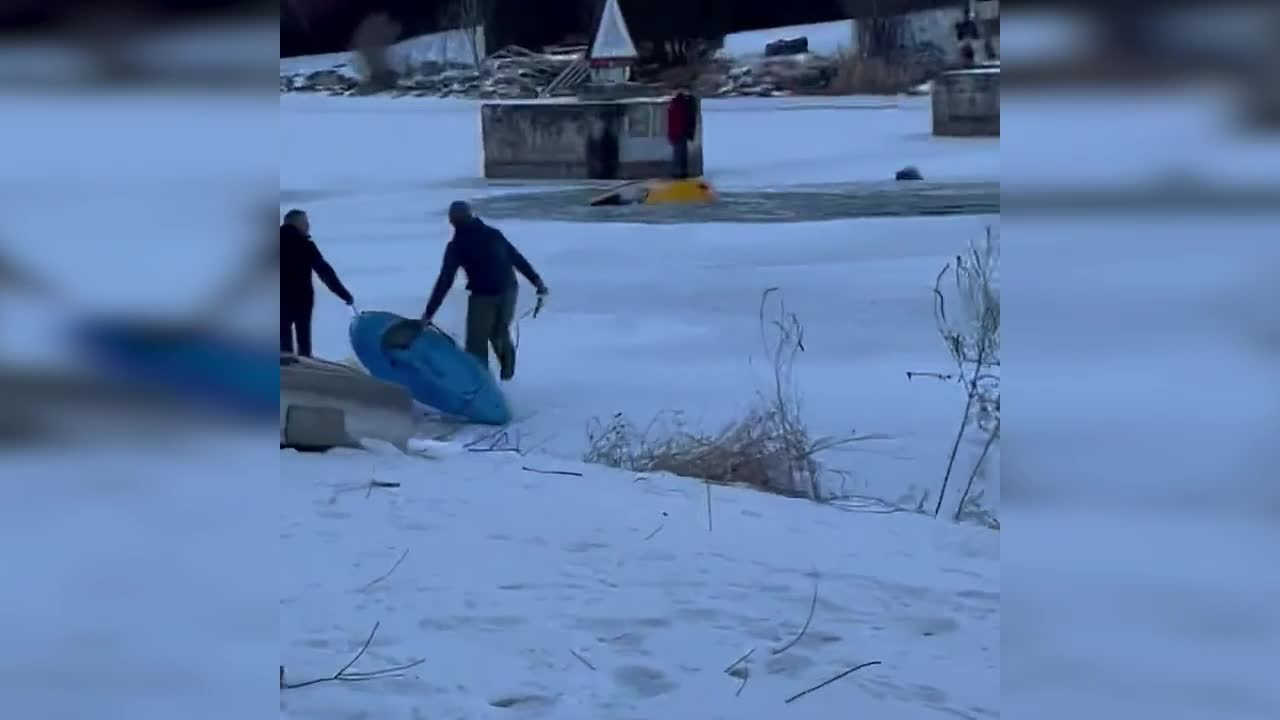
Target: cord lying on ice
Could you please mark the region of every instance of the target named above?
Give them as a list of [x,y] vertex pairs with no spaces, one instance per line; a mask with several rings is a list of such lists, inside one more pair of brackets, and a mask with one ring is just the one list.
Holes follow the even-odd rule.
[[363,656],[373,640],[381,624],[376,622],[369,636],[360,649],[352,659],[332,676],[314,679],[297,683],[286,683],[284,666],[280,666],[280,689],[295,689],[328,682],[354,682],[397,677],[404,671],[417,666],[425,662],[425,658],[402,665],[366,672],[349,672],[350,668]]

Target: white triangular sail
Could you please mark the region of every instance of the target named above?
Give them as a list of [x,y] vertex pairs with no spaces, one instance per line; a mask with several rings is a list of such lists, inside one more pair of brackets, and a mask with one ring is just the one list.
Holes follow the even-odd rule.
[[636,59],[638,55],[625,20],[617,0],[607,0],[596,31],[590,53],[591,59]]

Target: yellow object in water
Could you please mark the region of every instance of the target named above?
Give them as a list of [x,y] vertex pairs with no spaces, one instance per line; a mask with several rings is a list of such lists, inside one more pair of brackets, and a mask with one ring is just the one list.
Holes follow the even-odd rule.
[[589,204],[595,206],[644,204],[650,205],[661,204],[704,204],[716,201],[715,193],[706,181],[700,178],[689,179],[660,179],[632,182],[613,189],[591,200]]
[[662,180],[650,181],[649,192],[645,200],[645,204],[707,203],[715,201],[715,193],[706,182],[700,178],[688,179]]

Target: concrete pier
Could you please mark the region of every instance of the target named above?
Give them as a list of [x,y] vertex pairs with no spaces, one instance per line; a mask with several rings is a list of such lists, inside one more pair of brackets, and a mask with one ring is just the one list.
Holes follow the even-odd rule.
[[932,131],[935,136],[971,136],[998,137],[1000,133],[1000,103],[999,66],[951,71],[944,73],[933,81],[932,98]]
[[[619,100],[586,101],[570,99],[489,102],[481,107],[481,123],[485,178],[496,179],[602,179],[635,180],[670,176],[672,168],[672,148],[666,137],[667,98],[630,98]],[[691,175],[700,176],[703,170],[702,145],[702,121],[698,118],[696,137],[690,145],[689,168]]]

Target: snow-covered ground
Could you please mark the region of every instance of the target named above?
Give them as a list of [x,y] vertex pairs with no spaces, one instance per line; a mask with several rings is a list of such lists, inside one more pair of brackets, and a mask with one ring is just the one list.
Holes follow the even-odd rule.
[[[931,288],[939,269],[996,221],[995,217],[947,217],[787,224],[602,225],[508,220],[499,225],[525,252],[552,288],[547,312],[520,323],[520,370],[509,390],[524,445],[578,458],[589,421],[623,413],[641,426],[661,412],[682,411],[692,422],[714,428],[733,419],[768,386],[757,312],[762,291],[775,286],[806,327],[806,351],[795,367],[809,419],[816,434],[871,433],[892,436],[830,459],[853,475],[846,491],[914,503],[925,490],[935,493],[964,400],[959,388],[931,381],[907,381],[906,371],[948,371],[951,362],[934,328]],[[426,301],[449,230],[442,213],[450,200],[508,190],[480,186],[476,104],[435,100],[285,96],[281,100],[285,131],[281,170],[282,203],[310,211],[317,241],[365,308],[417,315]],[[889,109],[855,109],[811,103],[742,100],[705,103],[708,177],[722,189],[781,186],[841,179],[885,179],[904,164],[916,164],[932,179],[998,179],[998,142],[986,140],[964,142],[929,138],[927,101],[912,99]],[[346,307],[322,292],[314,325],[316,353],[338,360],[349,356]],[[461,330],[466,296],[459,288],[446,303],[437,321],[449,331]]]
[[[737,489],[712,489],[680,478],[640,478],[596,466],[513,454],[464,452],[434,459],[343,450],[316,457],[287,452],[282,459],[282,554],[292,560],[283,573],[281,631],[287,683],[332,675],[355,654],[378,622],[378,633],[353,673],[424,660],[398,678],[323,685],[284,691],[281,703],[287,717],[314,720],[345,718],[677,718],[828,718],[848,715],[907,720],[951,716],[990,718],[999,716],[999,534],[908,514],[864,514]],[[859,664],[871,665],[787,705],[786,699]],[[367,490],[370,479],[401,486]],[[731,676],[725,669],[750,652]]]
[[[881,717],[998,716],[999,533],[867,505],[860,511],[720,487],[712,490],[710,531],[705,486],[681,478],[645,477],[579,463],[589,421],[622,413],[639,424],[672,410],[711,430],[734,418],[768,386],[756,310],[763,290],[776,286],[806,326],[806,350],[796,368],[807,420],[817,435],[855,431],[890,436],[827,460],[854,475],[844,491],[914,504],[925,489],[935,497],[964,400],[959,388],[932,380],[907,381],[908,370],[947,371],[951,362],[933,327],[931,287],[939,269],[999,218],[953,217],[782,224],[609,225],[511,220],[499,225],[548,279],[552,300],[540,318],[521,321],[519,373],[507,391],[519,418],[507,434],[531,454],[453,452],[436,459],[355,452],[310,456],[282,453],[284,554],[298,560],[283,573],[282,654],[290,682],[333,673],[352,656],[377,621],[380,632],[354,671],[425,658],[402,678],[286,690],[281,704],[293,718],[508,717],[600,718],[834,716],[848,711]],[[449,235],[443,212],[450,200],[513,190],[479,180],[477,103],[455,101],[282,95],[281,203],[308,209],[317,241],[364,308],[419,314]],[[905,164],[917,164],[930,178],[997,179],[997,141],[940,141],[929,138],[927,102],[709,101],[705,104],[708,176],[721,188],[773,188],[836,180],[885,179]],[[321,291],[314,326],[317,354],[346,359],[348,310]],[[465,292],[457,289],[437,320],[451,332],[462,328]],[[862,662],[882,661],[785,706],[784,699]],[[803,639],[781,654],[772,652],[800,631],[817,577],[819,591],[813,620]],[[751,648],[745,689],[724,669]],[[994,470],[978,482],[998,507],[998,478]],[[389,578],[361,590],[407,552]],[[401,485],[365,491],[370,478]]]

